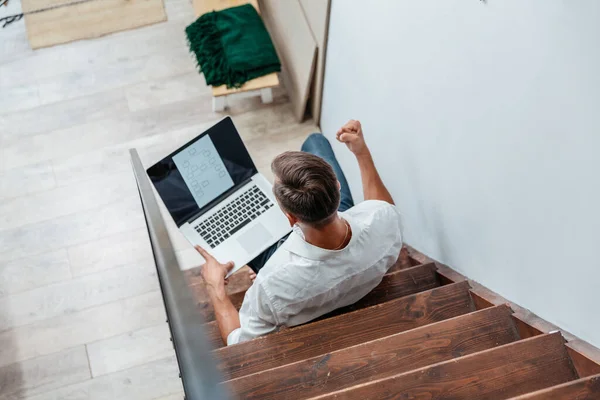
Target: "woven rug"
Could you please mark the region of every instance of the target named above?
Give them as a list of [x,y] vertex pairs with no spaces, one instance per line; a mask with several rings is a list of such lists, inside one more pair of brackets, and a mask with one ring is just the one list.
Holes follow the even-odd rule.
[[165,21],[167,18],[164,7],[163,0],[22,0],[22,4],[29,42],[33,49],[84,39],[96,38],[110,33],[132,29],[147,25]]

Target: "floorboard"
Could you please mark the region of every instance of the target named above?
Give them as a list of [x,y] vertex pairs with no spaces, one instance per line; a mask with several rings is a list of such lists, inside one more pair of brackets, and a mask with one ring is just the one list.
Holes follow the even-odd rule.
[[23,168],[13,169],[4,172],[0,172],[0,200],[4,201],[11,198],[22,197],[29,194],[52,189],[56,186],[56,181],[51,162],[47,161],[29,165]]
[[0,276],[0,301],[5,296],[48,285],[58,282],[69,280],[72,277],[68,255],[64,248],[53,251],[4,263],[2,273]]
[[87,380],[91,378],[85,346],[78,346],[63,351],[6,366],[0,368],[0,400],[10,397],[24,398],[63,386]]
[[92,377],[97,377],[147,363],[155,360],[159,360],[173,355],[173,343],[169,340],[171,334],[167,323],[163,321],[161,324],[116,336],[95,342],[86,345]]
[[71,246],[67,248],[68,257],[73,277],[87,275],[109,269],[129,264],[136,263],[148,257],[151,250],[150,243],[146,228],[142,228],[117,234],[77,245]]
[[28,398],[32,400],[84,399],[89,400],[144,400],[172,394],[183,389],[178,376],[179,372],[175,357],[170,357],[164,359],[151,362],[125,370],[66,386],[37,395]]
[[66,314],[9,330],[0,333],[0,366],[21,362],[36,357],[50,354],[76,346],[82,345],[156,325],[166,320],[163,301],[160,292],[156,291],[141,295]]
[[158,280],[155,271],[152,257],[149,256],[139,262],[62,282],[7,296],[0,300],[0,309],[12,311],[0,314],[0,332],[5,330],[40,321],[62,315],[79,311],[99,305],[159,290]]

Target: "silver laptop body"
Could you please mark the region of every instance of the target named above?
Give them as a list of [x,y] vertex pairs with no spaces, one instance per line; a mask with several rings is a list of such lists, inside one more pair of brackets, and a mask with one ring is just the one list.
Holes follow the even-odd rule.
[[289,223],[274,198],[271,185],[263,175],[258,172],[230,117],[226,117],[211,128],[147,169],[147,173],[162,200],[181,232],[192,245],[200,245],[221,262],[234,261],[233,273],[291,231]]

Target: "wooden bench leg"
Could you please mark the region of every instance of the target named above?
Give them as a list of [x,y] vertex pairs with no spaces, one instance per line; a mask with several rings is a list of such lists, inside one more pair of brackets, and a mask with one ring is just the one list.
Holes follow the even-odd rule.
[[217,97],[213,97],[213,112],[222,112],[225,110],[226,106],[226,96],[219,96]]
[[262,103],[267,104],[272,103],[273,101],[272,89],[271,88],[267,88],[265,89],[261,89],[261,91],[260,91]]

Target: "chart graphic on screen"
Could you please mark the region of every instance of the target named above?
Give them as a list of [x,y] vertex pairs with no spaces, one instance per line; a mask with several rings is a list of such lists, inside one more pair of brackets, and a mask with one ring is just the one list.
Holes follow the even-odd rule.
[[201,208],[234,185],[234,183],[229,174],[210,137],[206,135],[174,156],[173,160],[196,202],[199,208]]

